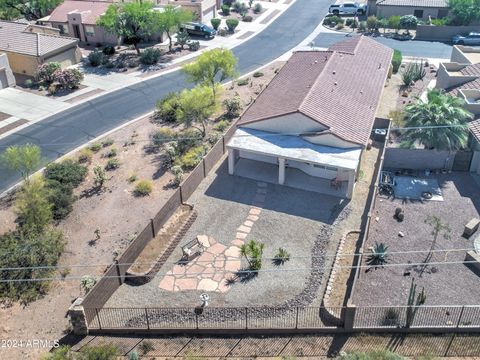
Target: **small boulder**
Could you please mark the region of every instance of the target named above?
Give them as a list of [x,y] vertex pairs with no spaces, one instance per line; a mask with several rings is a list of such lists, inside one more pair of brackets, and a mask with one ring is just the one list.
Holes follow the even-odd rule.
[[398,236],[403,238],[405,235],[402,231],[399,231],[398,234]]

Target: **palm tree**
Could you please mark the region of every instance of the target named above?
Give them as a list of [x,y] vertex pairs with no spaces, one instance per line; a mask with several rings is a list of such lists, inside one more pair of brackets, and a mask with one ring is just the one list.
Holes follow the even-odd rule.
[[[471,119],[472,114],[464,108],[464,102],[461,98],[449,95],[438,89],[431,89],[427,91],[427,99],[424,101],[418,97],[415,103],[408,105],[405,109],[405,126],[413,129],[407,129],[402,138],[402,147],[412,147],[415,142],[419,142],[429,149],[446,150],[456,150],[466,146],[468,138],[467,122]],[[437,127],[439,126],[449,126],[447,127]],[[419,128],[421,127],[431,127],[429,128]]]
[[264,248],[264,244],[251,240],[246,244],[245,244],[240,247],[240,251],[241,255],[245,257],[249,265],[250,270],[257,271],[261,269],[262,263],[262,257]]

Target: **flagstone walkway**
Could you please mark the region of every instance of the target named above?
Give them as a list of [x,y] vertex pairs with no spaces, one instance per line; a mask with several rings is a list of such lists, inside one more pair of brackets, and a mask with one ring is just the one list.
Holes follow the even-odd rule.
[[229,245],[224,245],[208,235],[197,235],[197,239],[205,248],[204,252],[199,256],[187,264],[177,264],[173,266],[172,270],[168,271],[158,286],[163,290],[172,291],[185,291],[189,290],[212,291],[224,293],[229,290],[229,282],[234,277],[236,272],[241,269],[241,259],[240,248],[245,242],[246,238],[250,232],[252,227],[259,218],[264,205],[267,192],[267,184],[263,182],[258,182],[256,194],[252,202],[252,206],[246,219],[237,229],[236,235],[235,239],[231,241]]

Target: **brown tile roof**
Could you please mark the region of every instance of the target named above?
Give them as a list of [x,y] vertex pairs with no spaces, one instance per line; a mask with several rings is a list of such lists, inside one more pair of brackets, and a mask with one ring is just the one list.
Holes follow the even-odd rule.
[[479,143],[480,141],[480,116],[477,117],[477,118],[469,123],[469,127],[470,131]]
[[78,13],[82,13],[82,24],[95,25],[99,17],[104,14],[108,7],[113,2],[97,1],[88,1],[66,0],[55,9],[50,16],[48,22],[67,22],[67,14],[73,12]]
[[257,99],[247,110],[239,121],[239,125],[250,123],[295,112],[301,113],[327,127],[330,132],[347,141],[365,145],[369,139],[380,97],[382,93],[390,64],[393,50],[365,36],[360,36],[335,44],[326,51],[302,51],[294,53],[287,63]]
[[468,65],[466,66],[462,69],[459,71],[463,74],[461,75],[472,76],[479,76],[480,78],[480,63],[479,63],[472,65]]
[[456,85],[446,89],[446,92],[452,95],[457,95],[459,90],[464,89],[471,89],[480,90],[480,63],[472,65],[468,65],[459,71],[461,74],[467,76],[476,76],[476,78],[468,81],[464,83]]
[[77,46],[78,41],[77,39],[66,37],[53,35],[43,34],[27,31],[26,30],[29,24],[16,22],[0,21],[0,50],[34,56],[45,56],[56,51],[65,48]]
[[399,6],[416,7],[439,8],[449,8],[448,0],[381,0],[377,2],[377,5],[382,6]]

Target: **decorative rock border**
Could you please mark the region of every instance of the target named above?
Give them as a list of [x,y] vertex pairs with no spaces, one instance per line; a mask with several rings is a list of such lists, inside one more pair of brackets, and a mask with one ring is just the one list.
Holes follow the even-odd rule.
[[198,214],[195,209],[194,211],[192,205],[184,204],[190,206],[192,212],[175,234],[167,247],[162,254],[158,257],[153,265],[145,272],[141,273],[137,273],[133,271],[129,270],[126,273],[125,283],[136,286],[144,285],[152,280],[173,252],[197,218]]

